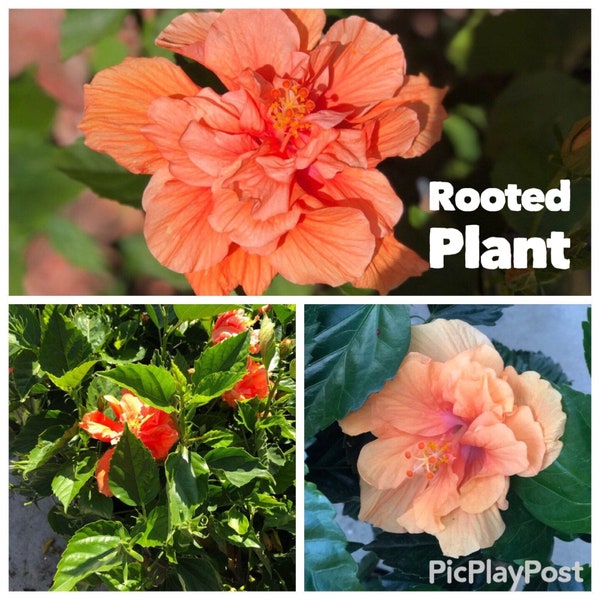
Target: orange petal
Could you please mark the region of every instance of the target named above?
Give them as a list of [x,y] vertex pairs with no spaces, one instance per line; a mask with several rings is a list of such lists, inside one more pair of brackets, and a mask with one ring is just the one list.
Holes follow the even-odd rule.
[[505,424],[510,428],[517,439],[524,442],[527,446],[528,464],[527,468],[517,474],[522,477],[528,477],[536,475],[542,468],[543,463],[546,450],[546,446],[541,425],[535,420],[531,410],[528,406],[517,406],[513,412],[505,416]]
[[285,13],[288,17],[296,26],[300,34],[300,50],[305,51],[310,50],[318,43],[321,38],[323,29],[326,21],[326,16],[324,11],[320,9],[284,9]]
[[539,422],[543,432],[544,441],[546,448],[541,467],[543,470],[557,458],[561,451],[563,445],[559,438],[563,435],[566,423],[566,415],[563,411],[561,402],[562,396],[548,381],[541,379],[538,373],[530,371],[521,374],[517,374],[513,367],[507,367],[504,373],[515,394],[515,405],[520,406],[528,406],[531,410],[535,419]]
[[237,78],[244,70],[263,71],[271,77],[275,74],[284,76],[293,70],[293,54],[300,49],[300,36],[297,28],[281,10],[259,9],[225,10],[208,30],[204,48],[204,64],[217,75],[230,90],[240,88]]
[[323,283],[332,286],[338,286],[361,275],[371,258],[375,245],[375,240],[370,231],[369,224],[362,212],[349,208],[327,208],[309,213],[286,236],[285,240],[270,258],[270,264],[288,280],[300,284]]
[[168,26],[160,33],[156,40],[156,45],[167,49],[192,59],[202,64],[204,59],[204,45],[208,31],[212,25],[220,15],[220,13],[211,11],[204,12],[185,13],[178,16],[170,22]]
[[123,430],[123,425],[109,418],[99,411],[92,411],[84,415],[79,426],[87,432],[92,438],[106,442],[110,442],[119,438]]
[[437,361],[444,362],[463,352],[472,350],[484,344],[492,353],[482,350],[474,358],[483,364],[494,369],[499,376],[502,371],[503,362],[499,354],[495,351],[491,342],[486,336],[474,327],[461,320],[454,320],[436,319],[432,322],[420,325],[416,325],[411,328],[411,336],[410,351],[426,355]]
[[343,48],[335,55],[332,67],[332,79],[330,87],[326,93],[328,100],[328,107],[350,104],[359,107],[392,97],[404,81],[405,67],[404,53],[397,39],[386,31],[358,16],[352,16],[335,22],[325,36],[324,42],[340,42]]
[[505,526],[497,506],[493,506],[482,513],[468,513],[459,508],[449,514],[442,519],[445,528],[435,534],[440,544],[442,552],[445,556],[457,558],[468,555],[482,548],[490,547],[504,532]]
[[397,100],[415,112],[418,116],[420,123],[420,132],[416,137],[410,149],[400,155],[406,158],[420,156],[440,140],[442,132],[442,126],[447,114],[442,104],[447,88],[442,89],[431,86],[428,79],[423,75],[409,76],[398,93]]
[[98,461],[95,474],[97,481],[99,493],[111,498],[113,495],[109,485],[109,477],[110,463],[115,450],[114,448],[111,448],[102,455]]
[[271,282],[276,273],[275,269],[270,265],[268,259],[255,254],[250,254],[237,247],[220,263],[209,269],[197,272],[186,273],[186,277],[197,295],[228,295],[236,288],[241,285],[247,295],[261,295]]
[[174,271],[182,273],[210,268],[222,260],[227,254],[230,242],[229,236],[215,231],[210,224],[208,218],[214,205],[210,188],[193,187],[172,178],[162,171],[154,176],[144,192],[143,204],[146,215],[144,226],[144,232],[149,249],[159,262]]
[[381,294],[386,294],[400,285],[409,278],[422,275],[428,268],[428,263],[415,252],[397,241],[391,233],[379,241],[374,257],[361,277],[356,279],[351,283],[356,287],[361,288],[376,289]]
[[87,145],[94,150],[108,153],[119,163],[134,173],[152,173],[166,163],[156,146],[143,135],[141,129],[149,123],[148,110],[151,103],[157,98],[173,95],[193,95],[200,89],[185,74],[180,68],[162,57],[154,58],[128,58],[121,64],[101,71],[95,76],[91,83],[85,86],[85,113],[79,128],[84,132]]

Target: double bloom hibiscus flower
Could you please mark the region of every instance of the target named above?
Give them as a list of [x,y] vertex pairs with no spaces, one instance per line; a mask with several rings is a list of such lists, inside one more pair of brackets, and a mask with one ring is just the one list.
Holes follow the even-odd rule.
[[129,58],[119,65],[100,72],[86,88],[86,108],[81,127],[89,147],[107,153],[133,173],[153,174],[143,197],[146,242],[156,258],[172,270],[184,273],[197,294],[224,295],[240,286],[251,296],[263,293],[277,273],[296,284],[352,285],[385,293],[427,269],[427,262],[395,239],[393,230],[404,207],[384,175],[375,166],[389,156],[418,157],[440,139],[445,112],[441,104],[445,91],[431,86],[425,75],[407,76],[404,52],[396,37],[357,15],[337,21],[324,35],[325,15],[322,10],[233,10],[181,14],[158,36],[157,44],[203,65],[215,73],[228,90],[221,95],[192,81],[181,68],[164,58]]

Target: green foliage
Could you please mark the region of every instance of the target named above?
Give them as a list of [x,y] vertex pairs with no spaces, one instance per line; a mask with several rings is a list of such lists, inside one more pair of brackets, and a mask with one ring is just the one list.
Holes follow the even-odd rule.
[[[36,500],[50,495],[57,502],[47,515],[51,526],[68,540],[51,589],[61,591],[106,589],[110,591],[159,590],[295,590],[295,383],[289,370],[294,356],[295,306],[260,308],[240,304],[259,336],[266,318],[264,344],[270,360],[268,398],[243,398],[233,409],[220,396],[245,377],[250,333],[237,334],[215,345],[210,338],[215,317],[230,305],[182,306],[146,305],[21,305],[9,307],[10,415],[11,464],[17,490]],[[109,419],[120,419],[107,402],[107,395],[118,400],[125,389],[137,395],[147,407],[169,413],[180,433],[165,460],[155,460],[139,434],[148,416],[129,416],[121,422],[121,430],[112,425],[112,445],[94,438],[79,426],[85,414],[100,410]],[[98,462],[108,449],[113,450],[107,479],[112,498],[100,493],[96,476]],[[161,435],[151,424],[145,435]],[[253,359],[263,361],[259,350]]]
[[[410,339],[410,319],[405,305],[332,305],[318,307],[307,313],[307,347],[309,351],[305,373],[305,434],[307,439],[334,421],[342,418],[362,405],[369,393],[378,390],[386,380],[394,375],[407,350]],[[364,369],[368,367],[373,372],[371,377],[364,377]],[[312,336],[315,326],[318,331]]]

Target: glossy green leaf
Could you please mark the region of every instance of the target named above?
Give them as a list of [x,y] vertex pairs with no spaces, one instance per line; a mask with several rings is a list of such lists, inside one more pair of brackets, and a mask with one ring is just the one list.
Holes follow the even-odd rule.
[[105,377],[117,383],[122,387],[130,390],[147,403],[166,412],[171,412],[176,409],[172,406],[172,400],[176,390],[176,383],[169,371],[154,365],[131,364],[118,366],[114,369],[98,373],[101,377]]
[[459,319],[475,326],[480,325],[493,326],[502,317],[503,311],[511,305],[480,304],[478,305],[465,304],[446,305],[440,304],[432,304],[428,306],[430,313],[429,321],[437,318],[450,319]]
[[155,498],[159,491],[159,481],[158,470],[154,459],[148,449],[126,426],[120,439],[116,446],[110,463],[109,478],[110,489],[119,500],[130,506],[138,506],[146,504]]
[[175,305],[174,308],[175,313],[181,321],[190,321],[211,318],[229,310],[234,310],[243,306],[239,304],[195,304],[193,305]]
[[123,561],[123,546],[128,536],[122,522],[104,520],[95,522],[87,525],[78,530],[68,542],[59,562],[52,586],[50,591],[70,591],[76,589],[77,584],[96,573],[110,571],[120,565]]
[[56,165],[59,170],[73,179],[82,183],[102,197],[111,199],[137,208],[141,207],[141,198],[149,180],[149,176],[133,174],[119,165],[108,155],[92,151],[84,145],[81,140],[72,145],[62,148],[58,154]]
[[220,591],[222,587],[221,579],[219,574],[212,562],[206,557],[199,556],[192,558],[180,558],[174,568],[176,574],[182,587],[182,591]]
[[[146,520],[142,521],[140,536],[136,539],[136,543],[146,548],[163,546],[166,542],[169,534],[169,516],[167,507],[161,504],[151,510]],[[140,529],[136,525],[136,532]]]
[[584,354],[587,367],[589,372],[591,373],[591,331],[592,327],[591,322],[591,306],[587,312],[587,321],[582,322]]
[[246,373],[246,363],[248,355],[249,333],[232,336],[216,345],[208,347],[195,362],[192,378],[194,396],[192,400],[192,404],[201,404],[221,395],[232,388]]
[[84,336],[71,321],[64,316],[57,309],[52,312],[42,340],[39,355],[40,366],[50,374],[60,377],[86,362],[92,357],[92,347]]
[[95,360],[87,361],[68,371],[61,376],[57,376],[50,373],[48,375],[51,380],[57,387],[66,392],[71,393],[80,385],[91,369],[97,362],[96,359]]
[[216,448],[205,454],[205,459],[211,471],[215,472],[236,487],[240,487],[252,481],[257,478],[268,479],[272,479],[271,474],[261,464],[258,459],[250,455],[244,450],[240,448]]
[[194,516],[195,511],[206,498],[208,494],[208,487],[209,469],[203,458],[195,452],[189,452],[187,448],[180,447],[178,451],[170,454],[165,463],[165,470],[167,485],[167,497],[170,521],[174,525],[187,522]]
[[64,464],[52,481],[52,490],[55,495],[63,505],[65,512],[88,480],[93,476],[97,461],[97,452],[82,452],[71,462]]
[[566,386],[558,386],[559,390],[562,394],[563,409],[567,415],[566,431],[562,437],[563,447],[559,457],[548,467],[532,478],[512,477],[511,483],[527,510],[541,522],[565,534],[578,534],[591,533],[591,399],[589,395],[573,390]]
[[359,408],[364,402],[369,394],[380,389],[396,372],[407,351],[410,339],[410,320],[407,305],[324,305],[319,307],[317,317],[320,326],[312,339],[308,339],[307,343],[311,349],[311,361],[307,363],[305,373],[305,433],[307,440],[334,421]]
[[305,516],[305,539],[304,556],[305,582],[304,586],[306,591],[357,591],[363,589],[357,578],[357,564],[346,549],[347,540],[343,532],[335,521],[335,510],[324,495],[320,493],[314,484],[306,483],[304,492]]
[[30,452],[27,465],[22,474],[26,476],[31,472],[38,469],[46,463],[66,446],[69,441],[79,432],[78,422],[68,428],[63,425],[53,425],[40,434],[37,444]]

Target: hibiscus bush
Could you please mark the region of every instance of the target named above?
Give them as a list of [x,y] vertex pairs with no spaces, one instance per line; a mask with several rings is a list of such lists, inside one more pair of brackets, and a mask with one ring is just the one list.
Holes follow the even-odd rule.
[[[589,293],[590,252],[590,100],[591,10],[384,10],[370,9],[206,11],[109,9],[103,10],[10,11],[10,170],[11,292],[38,294],[92,293],[281,294],[398,294]],[[451,227],[463,231],[466,224],[478,224],[482,237],[542,236],[562,230],[572,243],[566,254],[572,269],[466,270],[462,253],[448,258],[445,269],[428,269],[430,228]],[[553,188],[562,177],[571,180],[571,211],[557,213],[428,211],[428,181],[447,181],[458,188]]]
[[[467,306],[328,305],[306,307],[305,427],[306,445],[305,524],[305,589],[310,590],[577,590],[590,589],[591,493],[591,399],[589,393],[590,345],[590,312],[580,328],[570,332],[569,345],[581,349],[575,371],[585,391],[576,390],[560,364],[542,352],[511,347],[509,341],[515,334],[502,330],[502,315],[526,309],[543,311],[544,307]],[[576,544],[579,554],[557,553],[557,540]],[[527,579],[521,570],[516,582],[507,574],[534,564]],[[578,570],[560,579],[550,575],[560,568]],[[459,570],[455,579],[445,567]],[[478,565],[468,578],[469,565]]]
[[51,590],[295,590],[295,307],[291,305],[256,306],[244,305],[11,305],[9,317],[10,350],[9,421],[11,464],[15,490],[33,501],[50,496],[56,501],[47,518],[52,528],[67,540]]

